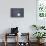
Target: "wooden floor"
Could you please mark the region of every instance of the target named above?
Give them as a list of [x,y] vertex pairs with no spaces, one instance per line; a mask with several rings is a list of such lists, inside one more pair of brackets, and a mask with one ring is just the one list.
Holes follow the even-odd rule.
[[[15,43],[8,43],[8,45],[6,46],[15,46]],[[34,42],[30,43],[31,45],[29,46],[37,46],[37,43],[32,43]],[[5,46],[3,45],[5,44],[0,42],[0,46]],[[44,45],[41,46],[46,46],[46,44],[45,42]]]

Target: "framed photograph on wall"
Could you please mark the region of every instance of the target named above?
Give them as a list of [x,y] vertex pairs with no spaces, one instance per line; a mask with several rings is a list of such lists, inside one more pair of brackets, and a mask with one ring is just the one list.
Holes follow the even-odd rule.
[[11,17],[24,17],[24,8],[11,8]]

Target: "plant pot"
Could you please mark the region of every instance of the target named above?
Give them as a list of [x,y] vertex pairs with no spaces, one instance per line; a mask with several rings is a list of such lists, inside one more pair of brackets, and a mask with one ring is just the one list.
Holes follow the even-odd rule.
[[45,39],[39,39],[36,41],[40,44],[43,43]]
[[37,43],[40,43],[40,39],[37,39]]
[[44,40],[46,39],[40,39],[40,43],[44,43]]

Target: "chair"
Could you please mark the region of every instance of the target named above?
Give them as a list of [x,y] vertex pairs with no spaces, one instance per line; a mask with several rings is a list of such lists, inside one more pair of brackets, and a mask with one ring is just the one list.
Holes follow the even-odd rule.
[[16,46],[18,46],[18,37],[18,33],[16,34],[12,34],[14,35],[7,33],[5,35],[5,46],[9,45],[8,44],[7,39],[11,37],[12,36],[17,36],[15,39],[16,41]]
[[11,33],[5,33],[5,46],[7,46],[8,45],[7,38],[14,37],[12,36],[17,36],[15,39],[16,41],[17,39],[16,44],[16,46],[18,46],[18,31],[18,27],[14,28],[11,28]]
[[25,39],[27,40],[25,41],[21,42],[20,41],[19,46],[30,46],[29,37],[29,33],[21,33],[22,40]]

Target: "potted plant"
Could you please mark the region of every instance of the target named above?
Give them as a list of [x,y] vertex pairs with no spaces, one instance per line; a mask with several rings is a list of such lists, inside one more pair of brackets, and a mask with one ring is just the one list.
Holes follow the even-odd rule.
[[41,26],[33,25],[31,26],[37,30],[41,29],[45,29],[45,26]]
[[38,26],[33,24],[32,27],[36,29],[37,31],[39,29]]
[[40,41],[42,38],[46,38],[43,36],[46,36],[46,33],[44,32],[35,32],[33,35],[36,37],[38,42],[40,43]]
[[41,26],[40,29],[45,29],[45,26]]

